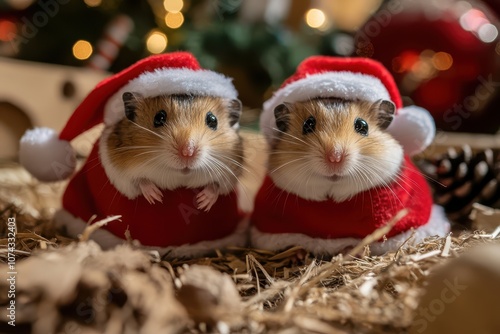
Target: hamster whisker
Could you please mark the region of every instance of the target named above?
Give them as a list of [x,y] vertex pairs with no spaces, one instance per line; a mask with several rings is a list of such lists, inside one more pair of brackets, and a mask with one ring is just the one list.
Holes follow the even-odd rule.
[[273,174],[280,169],[287,166],[287,165],[304,160],[309,159],[306,157],[300,157],[302,158],[294,159],[293,160],[286,162],[288,163],[283,164],[278,167],[274,169],[269,172],[271,174]]
[[[227,160],[228,160],[233,163],[237,166],[240,167],[244,167],[243,163],[240,162],[226,155],[219,153],[217,153],[217,157],[221,157]],[[242,157],[241,155],[240,157]]]
[[[305,170],[310,171],[310,167],[307,163],[301,162],[300,163],[289,166],[287,171],[281,175],[278,175],[274,177],[278,180],[282,180],[280,179],[285,178],[290,174],[294,174],[294,175],[299,172],[297,171],[303,169],[301,168],[309,167]],[[278,167],[274,170],[269,172],[270,174],[274,173],[281,168],[285,167],[290,164],[288,163]],[[305,156],[304,158],[294,160],[289,163],[294,163],[299,161],[302,160],[306,160]],[[290,181],[297,180],[298,180],[297,176]]]
[[[301,163],[303,164],[298,164],[298,166],[292,169],[295,171],[296,179],[301,181],[301,185],[305,180],[305,174],[309,174],[310,177],[311,173],[309,173],[310,167],[308,163]],[[286,207],[286,204],[288,200],[291,193],[287,190],[287,195],[284,202],[283,210],[283,214]],[[291,178],[287,184],[285,185],[285,189],[287,189],[291,183],[295,179]],[[296,201],[298,201],[298,196],[296,196]]]
[[[213,156],[208,156],[207,159],[207,165],[209,165],[212,169],[213,167],[214,172],[217,172],[217,174],[221,179],[225,177],[226,181],[228,180],[228,176],[226,170],[227,166],[226,166],[219,161],[219,159],[218,159]],[[231,173],[230,169],[228,169]]]
[[153,166],[162,166],[165,160],[161,159],[161,156],[155,155],[148,159],[142,162],[138,165],[138,168],[143,168]]
[[141,129],[145,130],[145,131],[149,132],[154,135],[160,138],[161,139],[167,140],[165,139],[167,138],[163,138],[165,137],[161,135],[142,126],[134,122],[131,123],[133,124]]
[[[222,131],[220,131],[214,136],[208,139],[207,142],[210,142],[214,140],[219,138],[221,136],[226,135],[226,133]],[[205,134],[213,132],[212,130],[208,130],[204,132],[201,138],[202,139],[204,138]],[[222,145],[226,145],[226,143],[221,143]]]
[[274,128],[272,129],[278,132],[286,135],[290,137],[307,145],[308,145],[308,143],[301,139],[293,135],[286,132],[280,130],[276,128]]
[[353,168],[357,177],[357,180],[359,180],[359,183],[356,182],[356,193],[358,193],[363,190],[371,188],[375,186],[373,182],[372,178],[370,178],[366,170],[361,166],[355,166]]
[[362,185],[369,182],[369,179],[367,179],[363,172],[359,170],[359,166],[353,166],[352,170],[348,170],[348,174],[356,181],[354,183],[356,187],[356,193],[359,193],[363,189]]
[[159,150],[151,150],[149,151],[145,151],[135,155],[135,156],[139,156],[151,154],[152,154],[156,155],[161,154],[165,151]]
[[364,156],[363,159],[367,160],[371,160],[373,162],[378,162],[380,163],[381,161],[393,164],[399,166],[400,166],[401,163],[397,161],[390,160],[378,157],[377,158],[368,156]]
[[224,170],[230,173],[238,182],[239,182],[238,178],[234,172],[224,163],[220,160],[218,158],[212,157],[212,162],[221,169],[222,173]]
[[[229,178],[227,178],[228,183],[231,187],[232,190],[236,189],[235,185],[238,184],[240,184],[240,188],[244,194],[247,200],[252,200],[250,195],[248,193],[245,186],[241,181],[230,168],[217,158],[213,158],[216,160],[221,164],[220,167],[223,168],[228,171],[233,175],[236,180],[236,183],[232,182],[231,182]],[[216,163],[218,162],[213,161]]]
[[[294,145],[299,146],[297,147],[302,148],[303,146],[303,144],[299,142],[295,141],[293,141],[283,138],[281,138],[280,141],[288,143]],[[310,145],[308,144],[307,144],[308,146]]]
[[221,178],[223,178],[226,184],[230,186],[230,189],[235,189],[235,183],[231,181],[230,174],[235,178],[236,182],[241,183],[241,182],[232,170],[226,165],[218,159],[214,157],[211,157],[210,161],[212,165],[218,172]]
[[[101,162],[99,156],[93,159],[89,159],[86,163],[90,165],[86,172],[88,172],[93,169],[99,166],[101,166]],[[92,163],[96,163],[92,165],[89,164]]]
[[244,164],[234,159],[224,155],[220,154],[218,156],[222,157],[223,159],[228,160],[228,162],[233,164],[238,167],[239,167],[245,171],[250,174],[253,174],[253,172],[244,166]]
[[[394,182],[400,186],[401,186],[397,179],[393,179],[389,181],[384,180],[380,176],[381,173],[383,173],[383,169],[370,164],[363,164],[363,169],[364,167],[365,171],[369,172],[371,177],[376,179],[374,180],[379,182],[379,186],[389,189],[393,194],[395,199],[402,205],[404,205],[403,204],[394,191],[390,185],[390,183]],[[403,187],[402,187],[404,191],[410,195],[407,190]]]
[[[222,146],[222,150],[220,151],[218,151],[214,150],[215,153],[213,153],[218,155],[216,156],[222,156],[222,153],[220,152],[224,152],[228,150],[224,147],[226,145],[220,145],[214,144],[213,143],[212,148],[218,148],[218,146]],[[238,155],[237,150],[233,150],[235,151],[230,153],[232,157],[239,158],[243,159],[243,161],[246,157],[245,153],[241,154],[239,154]]]
[[[222,148],[222,152],[228,151],[227,150],[227,144],[225,143],[214,143],[210,146],[213,148],[223,147]],[[245,154],[238,154],[236,149],[232,148],[234,149],[231,150],[235,152],[231,152],[231,156],[238,158],[246,159],[245,158]],[[217,151],[217,155],[221,155],[221,153]]]
[[[376,159],[372,157],[366,157],[366,161],[370,164],[370,159],[371,161],[371,168],[375,170],[375,173],[380,174],[385,172],[384,168],[376,166],[378,160],[379,163],[381,159]],[[400,172],[393,181],[397,179],[403,181],[403,177],[407,181],[405,184],[410,185],[417,187],[420,187],[418,183],[419,182],[414,181],[413,179],[403,175],[402,172],[403,170],[401,169]],[[395,165],[400,165],[400,163],[388,160],[382,160],[388,163],[391,163]],[[422,174],[426,179],[432,180],[432,179]],[[415,169],[415,172],[420,173],[418,169]],[[410,167],[404,166],[401,168],[409,168]]]
[[[204,162],[201,167],[203,171],[208,173],[210,177],[211,180],[218,180],[217,176],[216,178],[217,172],[211,164],[207,162],[206,163]],[[213,172],[214,174],[211,173]]]
[[399,184],[403,183],[404,184],[411,187],[414,187],[415,189],[422,190],[422,189],[418,183],[414,180],[410,178],[407,176],[402,175],[398,175],[395,180]]
[[[364,187],[362,185],[366,183],[367,184],[372,184],[371,179],[362,171],[358,169],[361,167],[355,166],[354,171],[356,172],[352,173],[352,174],[356,184],[356,193],[358,193],[364,191]],[[369,192],[370,200],[371,208],[372,206],[372,211],[374,210],[373,203],[373,198],[371,192]]]
[[[372,162],[371,164],[369,163],[372,167],[373,168],[377,168],[377,172],[383,172],[383,168],[378,167],[376,166],[376,162],[381,160],[386,162],[388,163],[392,163],[398,165],[400,164],[389,160],[380,159],[376,159],[372,157],[365,157],[366,162],[371,160]],[[407,180],[408,181],[412,183],[406,183],[404,184],[416,186],[418,187],[418,183],[412,179],[407,177],[406,176]],[[412,170],[418,173],[419,173],[418,169],[415,167],[404,167]],[[403,177],[401,173],[399,173],[396,178],[401,179],[401,181]]]
[[[310,167],[309,165],[304,163],[300,169],[298,171],[301,182],[304,184],[304,187],[308,196],[310,188],[309,186],[309,182],[311,179],[313,175],[313,173],[310,173]],[[305,174],[303,178],[301,175],[303,174]]]
[[155,148],[157,147],[150,145],[146,145],[148,146],[129,146],[113,148],[108,148],[109,153],[110,152],[115,151],[120,151],[135,150],[139,150],[146,149]]
[[217,162],[212,159],[207,159],[209,163],[207,163],[207,168],[208,168],[212,171],[213,171],[214,175],[211,179],[216,180],[222,185],[230,185],[230,189],[233,189],[233,183],[230,178],[220,166]]

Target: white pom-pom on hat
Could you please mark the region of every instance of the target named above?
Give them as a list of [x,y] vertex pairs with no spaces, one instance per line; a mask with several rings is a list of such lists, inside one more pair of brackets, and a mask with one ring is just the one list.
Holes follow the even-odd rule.
[[59,139],[58,135],[53,129],[47,128],[35,128],[26,132],[21,139],[19,155],[20,163],[34,176],[41,181],[48,182],[62,180],[70,176],[74,172],[76,165],[76,158],[74,150],[68,141]]
[[436,133],[434,120],[427,110],[417,106],[409,106],[398,110],[398,114],[394,118],[387,130],[402,146],[406,155],[412,156],[421,152],[431,144],[434,138]]

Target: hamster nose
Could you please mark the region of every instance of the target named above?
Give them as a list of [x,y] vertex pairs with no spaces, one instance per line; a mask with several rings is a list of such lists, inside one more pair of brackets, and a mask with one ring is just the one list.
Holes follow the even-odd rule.
[[188,141],[187,143],[180,145],[179,146],[179,154],[181,157],[189,159],[195,156],[198,150],[198,149],[194,143],[193,141]]
[[331,163],[333,164],[337,164],[343,162],[347,154],[346,153],[343,149],[337,148],[335,148],[326,154],[326,160]]

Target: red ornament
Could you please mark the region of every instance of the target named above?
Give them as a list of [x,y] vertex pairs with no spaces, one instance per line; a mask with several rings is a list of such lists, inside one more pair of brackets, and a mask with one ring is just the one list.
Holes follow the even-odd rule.
[[500,86],[499,55],[500,51],[498,18],[487,6],[477,1],[448,1],[438,2],[429,0],[419,1],[405,0],[391,3],[381,9],[356,35],[357,55],[378,59],[392,72],[403,96],[408,97],[416,104],[430,111],[434,118],[438,129],[449,131],[472,132],[496,132],[500,125],[500,98],[497,91]]

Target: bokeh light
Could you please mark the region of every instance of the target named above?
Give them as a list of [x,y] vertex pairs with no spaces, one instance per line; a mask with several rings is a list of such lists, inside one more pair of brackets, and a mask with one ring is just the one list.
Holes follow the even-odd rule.
[[181,11],[184,5],[183,0],[164,0],[163,6],[167,12],[176,13]]
[[16,36],[17,28],[15,23],[9,20],[0,20],[0,40],[5,41],[5,42],[12,41]]
[[155,30],[150,33],[148,37],[147,36],[146,46],[149,52],[154,54],[158,54],[162,52],[166,49],[168,41],[167,36],[163,33],[159,31]]
[[313,8],[313,9],[308,10],[305,16],[306,24],[311,27],[314,28],[319,28],[323,26],[326,22],[326,17],[323,11],[322,10]]
[[181,27],[184,21],[184,17],[182,13],[181,12],[171,13],[173,12],[168,12],[165,17],[165,22],[167,26],[168,27],[174,29]]
[[102,1],[103,0],[84,0],[85,4],[90,7],[97,7],[101,5]]
[[432,58],[432,62],[435,68],[441,71],[443,71],[447,70],[451,67],[453,63],[453,59],[451,55],[449,53],[443,52],[436,52]]
[[84,40],[79,40],[73,45],[73,49],[72,47],[74,57],[80,60],[84,60],[89,58],[92,54],[93,50],[92,46],[88,41]]
[[7,0],[6,2],[13,8],[17,10],[23,10],[27,8],[32,5],[35,1],[36,0]]
[[490,43],[494,41],[498,36],[498,30],[495,25],[491,24],[492,23],[488,23],[481,26],[478,31],[478,36],[480,40],[486,43]]

